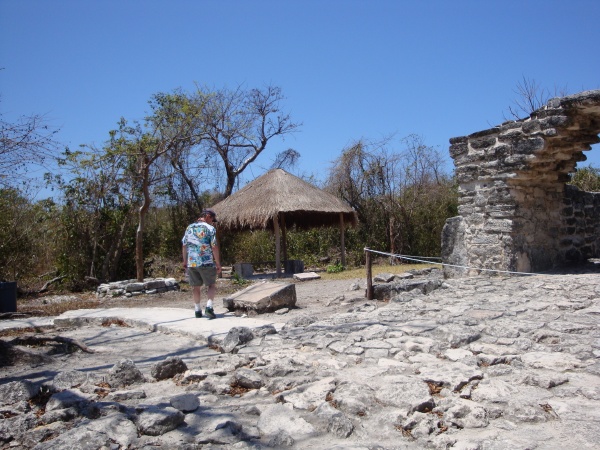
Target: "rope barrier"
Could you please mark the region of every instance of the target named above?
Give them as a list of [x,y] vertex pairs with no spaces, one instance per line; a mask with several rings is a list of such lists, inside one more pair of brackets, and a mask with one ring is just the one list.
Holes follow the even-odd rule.
[[[421,259],[417,259],[417,257],[402,255],[393,254],[369,249],[370,248],[364,248],[364,251],[378,254],[386,256],[390,256],[395,257],[399,259],[404,259],[417,262],[429,264],[435,264],[443,266],[474,270],[491,272],[511,274],[526,275],[542,275],[538,273],[511,271],[492,269],[479,268],[467,266],[457,265],[444,263],[440,263],[428,261]],[[418,257],[421,258],[428,258],[426,257]],[[437,259],[442,259],[440,258],[434,257]]]

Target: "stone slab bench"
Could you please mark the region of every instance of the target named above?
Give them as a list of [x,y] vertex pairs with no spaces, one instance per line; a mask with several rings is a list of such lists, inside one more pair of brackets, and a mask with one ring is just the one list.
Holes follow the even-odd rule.
[[296,294],[295,285],[291,283],[264,282],[252,285],[230,296],[223,298],[223,306],[230,311],[241,311],[253,314],[258,314],[272,312],[282,308],[291,308],[295,307],[297,299]]
[[[259,262],[251,263],[249,262],[237,263],[233,265],[233,271],[238,275],[243,278],[249,278],[254,275],[255,267],[258,266],[258,267],[267,265],[271,266],[275,266],[275,261],[269,261],[265,262]],[[301,260],[286,260],[282,261],[283,269],[286,274],[295,274],[304,272],[304,262]]]

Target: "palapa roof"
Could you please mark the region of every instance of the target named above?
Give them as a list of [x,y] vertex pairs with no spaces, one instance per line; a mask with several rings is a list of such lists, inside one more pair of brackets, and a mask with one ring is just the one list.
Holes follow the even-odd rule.
[[230,229],[256,229],[273,228],[273,219],[280,213],[284,213],[286,227],[294,225],[303,228],[326,226],[340,226],[340,212],[344,217],[344,225],[355,226],[357,222],[356,212],[347,204],[333,195],[322,190],[281,169],[273,169],[249,183],[238,191],[212,207],[217,215],[219,228]]

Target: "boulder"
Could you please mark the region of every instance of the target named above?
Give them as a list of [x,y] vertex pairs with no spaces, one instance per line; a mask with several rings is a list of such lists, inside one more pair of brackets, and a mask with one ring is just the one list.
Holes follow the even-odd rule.
[[124,359],[115,364],[109,371],[107,380],[111,387],[124,387],[136,383],[140,383],[146,381],[140,370],[135,365],[133,361],[128,359]]
[[174,356],[176,357],[169,357],[165,360],[157,363],[153,365],[151,371],[151,375],[157,380],[162,380],[172,378],[177,374],[185,372],[188,368],[184,361],[180,357]]

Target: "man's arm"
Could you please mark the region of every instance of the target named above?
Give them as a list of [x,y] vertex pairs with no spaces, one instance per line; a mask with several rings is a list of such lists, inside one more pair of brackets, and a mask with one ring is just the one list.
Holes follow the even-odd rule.
[[220,253],[219,248],[217,244],[216,244],[212,246],[213,258],[214,261],[217,269],[217,273],[220,273],[222,269],[221,267],[220,260]]
[[187,266],[187,264],[188,258],[187,249],[186,245],[182,245],[182,252],[183,260],[183,264],[184,270]]

